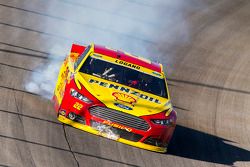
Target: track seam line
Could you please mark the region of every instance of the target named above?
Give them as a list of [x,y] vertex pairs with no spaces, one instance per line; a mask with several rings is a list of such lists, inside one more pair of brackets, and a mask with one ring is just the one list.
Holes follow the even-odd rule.
[[17,115],[28,118],[33,119],[35,119],[41,121],[47,122],[58,125],[60,125],[62,124],[54,121],[48,120],[41,118],[33,116],[28,115],[15,112],[11,111],[7,111],[7,110],[0,109],[0,112],[6,113],[10,114]]
[[[54,146],[52,146],[40,143],[34,141],[26,140],[14,137],[4,135],[0,134],[0,138],[4,138],[12,140],[14,140],[27,143],[36,145],[44,147],[58,150],[68,152],[70,152],[70,150]],[[114,160],[98,156],[90,154],[78,152],[74,151],[75,154],[80,154],[78,155],[86,156],[102,160],[105,160],[111,162],[120,164],[134,167],[140,167],[137,165],[129,164],[127,163]]]
[[78,167],[79,167],[79,163],[74,153],[75,152],[73,152],[68,139],[67,136],[65,128],[65,124],[62,124],[64,133],[65,139],[68,145],[69,149],[69,150],[72,154],[74,159],[75,159],[76,162]]
[[217,86],[208,84],[200,83],[191,81],[183,80],[176,79],[170,78],[168,78],[167,81],[179,83],[190,85],[204,87],[218,90],[222,91],[226,91],[238,93],[249,95],[250,95],[250,91],[240,90],[235,89],[231,88]]
[[75,41],[76,39],[69,38],[64,36],[62,36],[55,34],[50,33],[37,30],[29,28],[19,26],[15,25],[2,22],[0,22],[0,24],[6,26],[14,28],[18,28],[24,30],[36,33],[45,35],[53,37],[62,39],[70,41],[73,41],[71,40]]
[[14,91],[18,91],[24,93],[37,96],[42,97],[41,95],[34,93],[23,90],[13,88],[5,86],[0,85],[0,88],[6,89]]

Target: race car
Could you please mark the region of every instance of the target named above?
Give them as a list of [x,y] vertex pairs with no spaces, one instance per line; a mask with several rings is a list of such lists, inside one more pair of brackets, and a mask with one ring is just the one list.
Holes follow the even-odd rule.
[[146,59],[125,52],[94,44],[87,46],[73,44],[70,53],[65,59],[60,69],[57,83],[54,91],[53,102],[57,115],[57,119],[63,123],[93,134],[99,135],[116,141],[144,149],[163,153],[167,151],[167,147],[173,134],[176,124],[177,114],[172,106],[162,64],[152,62]]

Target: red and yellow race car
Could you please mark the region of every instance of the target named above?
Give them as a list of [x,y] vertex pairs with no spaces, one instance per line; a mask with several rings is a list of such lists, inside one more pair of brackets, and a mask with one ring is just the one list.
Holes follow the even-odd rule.
[[92,44],[88,46],[84,46],[73,44],[70,53],[65,59],[61,67],[55,89],[53,99],[54,105],[59,121],[79,129],[133,146],[157,152],[166,152],[169,143],[176,125],[176,112],[172,106],[162,65],[145,59],[134,56],[128,53],[97,45]]

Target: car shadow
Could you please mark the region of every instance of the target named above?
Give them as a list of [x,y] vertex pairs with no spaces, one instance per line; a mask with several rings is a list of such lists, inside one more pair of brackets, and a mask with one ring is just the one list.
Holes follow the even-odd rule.
[[250,151],[238,147],[233,145],[229,144],[231,141],[212,135],[199,131],[178,125],[177,126],[170,144],[168,148],[168,154],[169,154],[186,158],[203,161],[227,165],[233,165],[237,161],[250,161]]

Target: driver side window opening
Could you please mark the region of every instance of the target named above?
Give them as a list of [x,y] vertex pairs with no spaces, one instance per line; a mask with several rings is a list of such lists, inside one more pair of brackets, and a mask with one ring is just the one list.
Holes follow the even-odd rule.
[[74,69],[76,70],[79,65],[87,54],[91,48],[91,45],[90,45],[88,46],[87,46],[83,53],[80,55],[74,65]]

